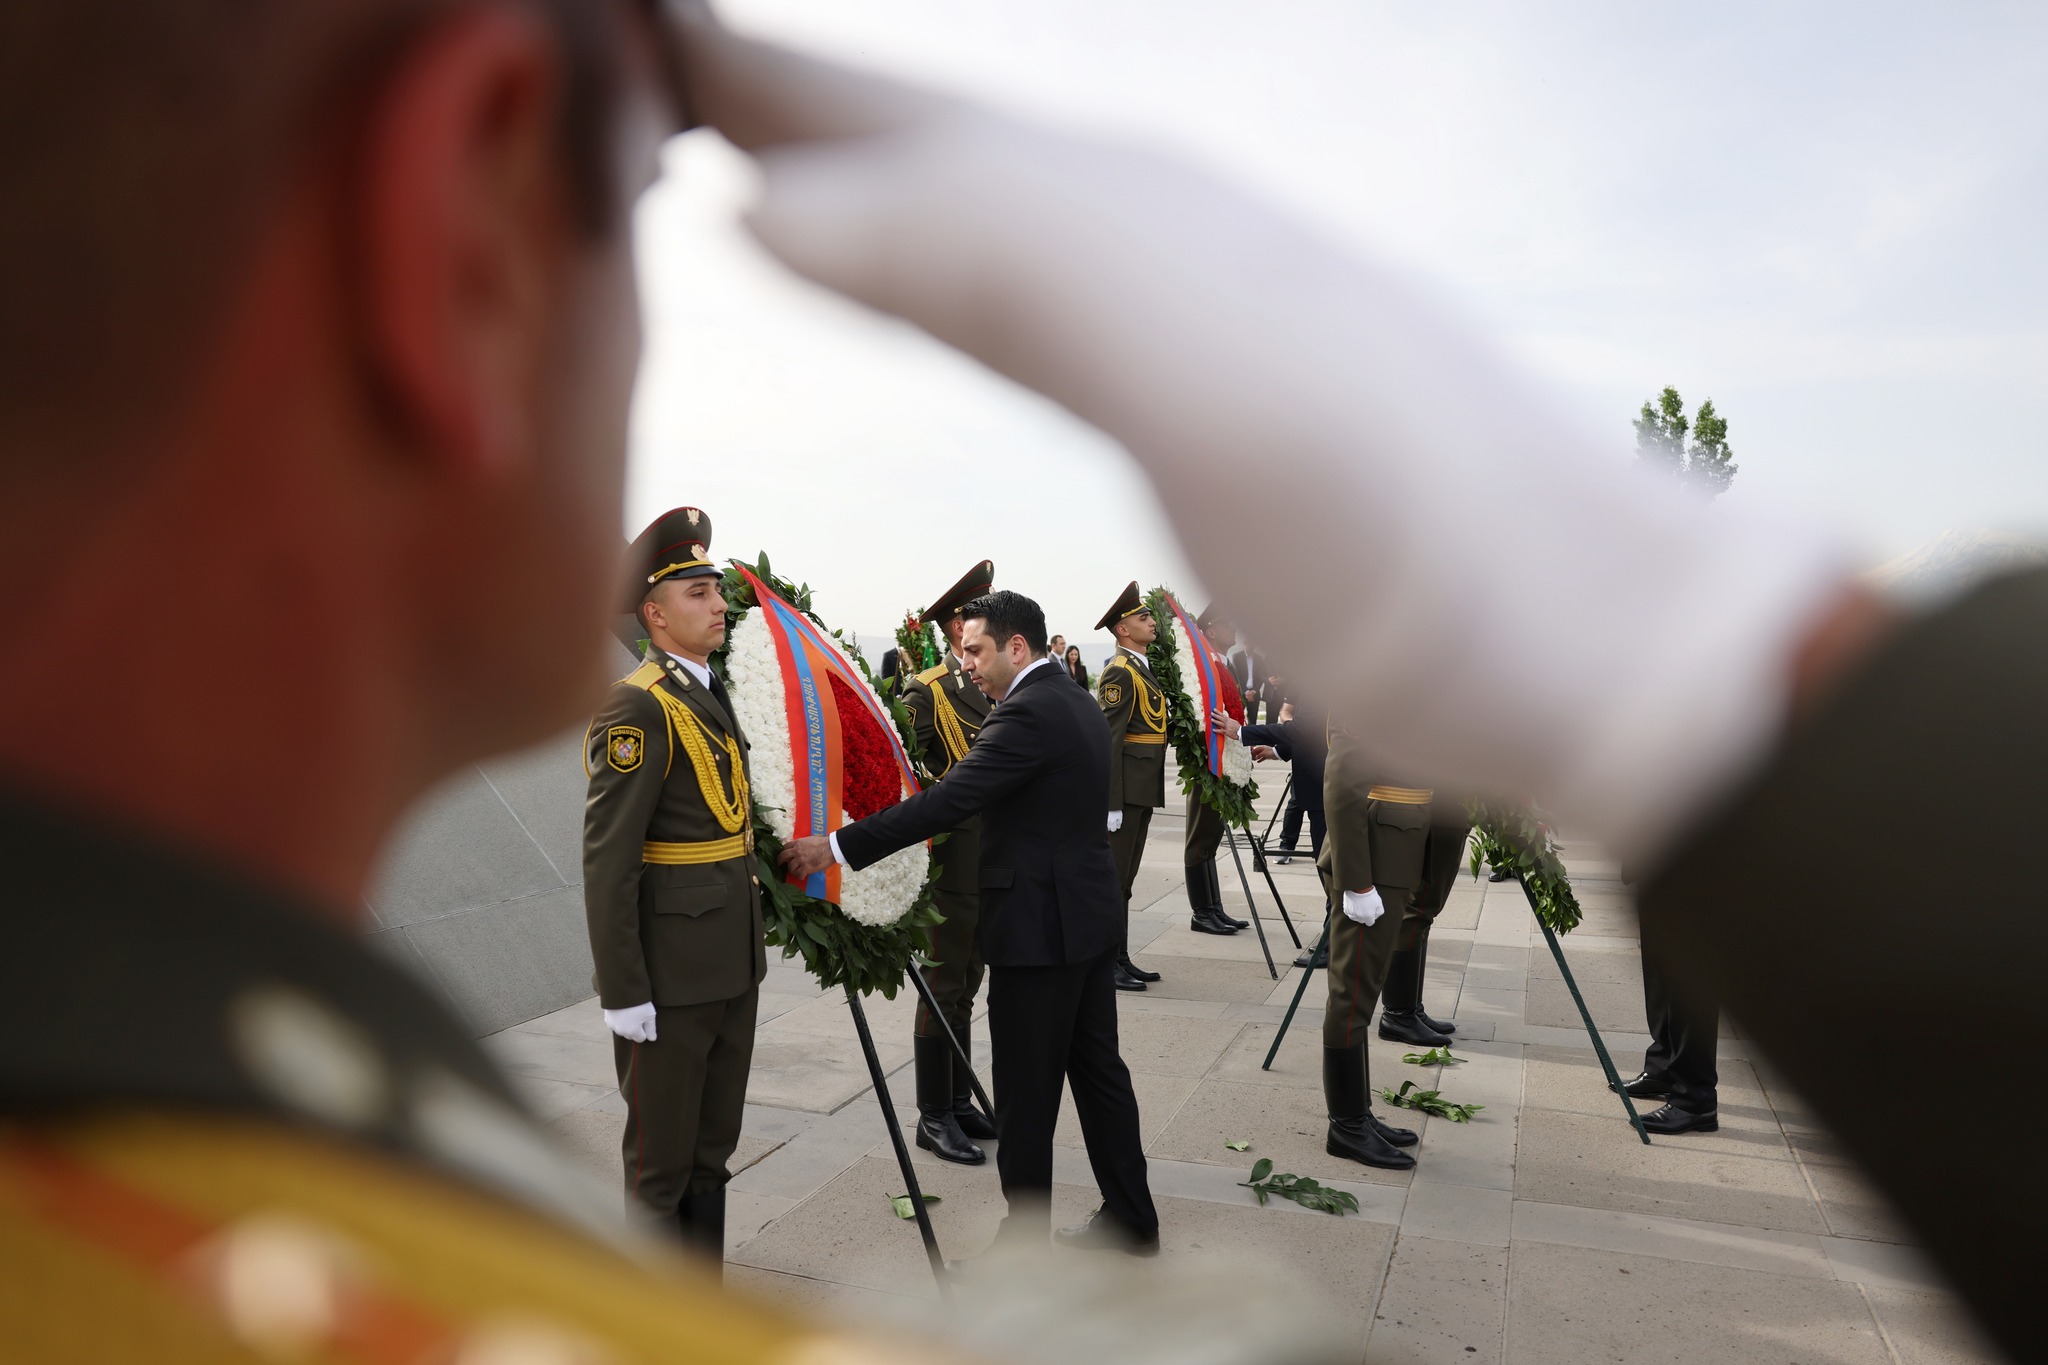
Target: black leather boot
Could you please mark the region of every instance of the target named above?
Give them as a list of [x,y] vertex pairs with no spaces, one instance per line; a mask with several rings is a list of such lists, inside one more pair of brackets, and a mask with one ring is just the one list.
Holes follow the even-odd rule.
[[714,1268],[713,1273],[721,1278],[725,1247],[726,1191],[721,1188],[715,1191],[683,1195],[678,1207],[677,1224],[685,1246],[696,1252]]
[[1117,967],[1125,976],[1142,983],[1156,982],[1162,979],[1160,973],[1146,970],[1136,965],[1129,956],[1127,934],[1124,943],[1120,946]]
[[1212,859],[1205,865],[1208,890],[1208,901],[1218,919],[1238,930],[1250,928],[1250,921],[1235,918],[1224,911],[1221,887],[1216,861]]
[[1683,1108],[1675,1099],[1651,1113],[1641,1116],[1642,1127],[1649,1132],[1668,1135],[1675,1135],[1690,1132],[1712,1132],[1718,1130],[1718,1113],[1716,1107],[1700,1111]]
[[1417,947],[1402,947],[1392,953],[1382,994],[1382,1011],[1377,1030],[1380,1038],[1424,1048],[1447,1046],[1452,1042],[1451,1036],[1430,1027],[1419,1015],[1419,974],[1421,958]]
[[1330,1154],[1379,1168],[1399,1170],[1413,1168],[1416,1159],[1387,1140],[1370,1113],[1365,1052],[1363,1043],[1349,1048],[1323,1048],[1323,1078],[1329,1121],[1325,1150]]
[[960,1164],[979,1165],[986,1161],[986,1153],[967,1138],[954,1114],[955,1096],[950,1042],[942,1035],[913,1037],[919,1119],[915,1139],[916,1145],[943,1160]]
[[1208,864],[1185,865],[1187,895],[1191,909],[1190,927],[1192,931],[1227,936],[1237,932],[1236,926],[1220,917],[1219,908],[1209,902],[1209,874],[1212,869]]
[[1369,1110],[1367,1116],[1370,1123],[1386,1141],[1398,1147],[1414,1146],[1418,1141],[1418,1135],[1414,1130],[1393,1126],[1379,1119],[1376,1113]]
[[1441,1021],[1429,1015],[1421,999],[1423,986],[1426,981],[1426,969],[1431,924],[1425,921],[1418,933],[1417,951],[1415,1007],[1417,1018],[1428,1027],[1446,1035],[1455,1035],[1455,1023]]
[[1326,940],[1311,948],[1305,949],[1294,959],[1294,965],[1298,967],[1326,970],[1329,966],[1328,947]]
[[[953,1112],[956,1123],[963,1135],[972,1140],[994,1140],[999,1134],[991,1117],[983,1113],[975,1103],[969,1078],[969,1066],[964,1066],[956,1053],[951,1062],[954,1095]],[[964,1020],[956,1031],[962,1050],[966,1053],[970,1064],[972,1056],[972,1023]]]

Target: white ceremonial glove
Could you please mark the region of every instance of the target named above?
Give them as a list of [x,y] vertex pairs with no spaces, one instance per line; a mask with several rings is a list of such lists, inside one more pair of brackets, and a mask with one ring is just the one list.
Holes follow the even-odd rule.
[[[1382,266],[1327,243],[1249,196],[1161,153],[1075,138],[744,40],[699,21],[689,53],[699,114],[760,155],[765,189],[748,222],[764,244],[802,274],[912,322],[1052,398],[1122,442],[1150,475],[1195,570],[1268,649],[1337,713],[1370,716],[1377,758],[1453,792],[1525,792],[1627,857],[1645,857],[1761,755],[1785,717],[1792,645],[1847,589],[1850,565],[1827,536],[1735,506],[1706,507],[1626,467],[1626,438],[1588,437],[1451,312]],[[1253,447],[1272,481],[1317,491],[1283,518],[1246,520],[1232,487]],[[1273,581],[1318,583],[1316,593],[1271,593]]]
[[1384,913],[1385,908],[1378,891],[1374,888],[1362,892],[1346,891],[1342,893],[1341,910],[1348,919],[1365,926],[1372,926]]
[[631,1042],[656,1042],[656,1006],[650,1002],[623,1009],[602,1011],[605,1024],[617,1036]]
[[1120,810],[1108,812],[1107,819],[1107,830],[1112,833],[1117,832],[1122,828],[1124,813]]

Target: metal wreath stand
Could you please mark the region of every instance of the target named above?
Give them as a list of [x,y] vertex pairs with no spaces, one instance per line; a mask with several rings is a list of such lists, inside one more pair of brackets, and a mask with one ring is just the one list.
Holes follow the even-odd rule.
[[[1537,913],[1534,895],[1521,875],[1517,873],[1515,879],[1525,898],[1575,1003],[1588,1036],[1604,1070],[1610,1089],[1618,1094],[1632,1126],[1643,1145],[1650,1145],[1651,1141],[1631,1098],[1623,1087],[1617,1070],[1587,1007],[1556,935]],[[1270,1070],[1323,953],[1336,909],[1333,903],[1326,910],[1325,925],[1267,1054],[1262,1063],[1262,1070]]]
[[[908,1146],[895,1111],[884,1072],[860,998],[849,983],[844,990],[875,1093],[913,1209],[914,1217],[930,1268],[943,1298],[951,1299],[948,1272],[932,1226]],[[974,1098],[984,1116],[994,1123],[994,1108],[972,1067],[971,1058],[942,1011],[916,963],[906,971],[930,1014],[940,1024],[959,1064],[964,1070]]]

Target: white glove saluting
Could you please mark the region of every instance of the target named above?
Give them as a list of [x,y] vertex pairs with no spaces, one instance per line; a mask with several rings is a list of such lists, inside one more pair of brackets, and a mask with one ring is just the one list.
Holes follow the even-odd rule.
[[1347,918],[1362,925],[1371,926],[1384,914],[1384,904],[1375,887],[1361,892],[1345,891],[1342,896],[1341,908]]
[[602,1011],[605,1024],[617,1036],[631,1042],[656,1042],[656,1006],[651,1002],[623,1009]]
[[[911,322],[1054,400],[1119,440],[1148,472],[1198,575],[1241,614],[1336,709],[1374,717],[1389,767],[1430,774],[1445,789],[1527,792],[1625,853],[1646,855],[1776,739],[1788,692],[1790,647],[1849,583],[1850,566],[1829,538],[1731,505],[1707,512],[1675,488],[1632,477],[1611,441],[1585,436],[1463,323],[1391,270],[1324,241],[1248,196],[1164,155],[1068,135],[733,36],[689,6],[694,112],[761,158],[764,190],[748,224],[775,255],[808,277]],[[1232,489],[1252,442],[1270,479],[1319,491],[1286,518],[1246,520]],[[1546,610],[1500,613],[1497,605],[1530,582],[1538,565]],[[1272,594],[1272,581],[1319,581],[1322,593]],[[1355,535],[1364,509],[1386,509],[1370,538]],[[1448,504],[1463,513],[1446,524],[1423,513]],[[1500,623],[1482,634],[1461,627],[1475,617]],[[1329,603],[1342,602],[1343,629],[1331,630]]]
[[1123,814],[1121,810],[1107,812],[1107,830],[1112,833],[1117,832],[1121,829],[1123,822]]

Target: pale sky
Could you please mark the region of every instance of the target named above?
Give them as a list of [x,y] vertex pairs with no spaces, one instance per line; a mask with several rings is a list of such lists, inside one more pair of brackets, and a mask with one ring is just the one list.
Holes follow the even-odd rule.
[[[1538,374],[1625,460],[1635,408],[1666,383],[1718,405],[1741,468],[1729,497],[1789,500],[1825,512],[1880,559],[1955,527],[2048,531],[2048,6],[1976,4],[1401,3],[1283,0],[725,0],[720,9],[737,27],[1057,121],[1171,145],[1366,252],[1404,264]],[[1173,584],[1197,610],[1204,598],[1126,456],[1098,432],[919,334],[796,281],[754,246],[735,220],[751,189],[743,160],[702,132],[679,140],[638,224],[649,339],[635,413],[627,532],[678,502],[710,510],[720,556],[768,550],[779,572],[812,582],[829,622],[878,636],[984,556],[995,559],[999,582],[1039,598],[1054,630],[1082,638],[1127,579]],[[1245,452],[1245,515],[1285,519],[1292,490],[1262,484],[1257,451]],[[1091,670],[1107,646],[1086,639]]]

